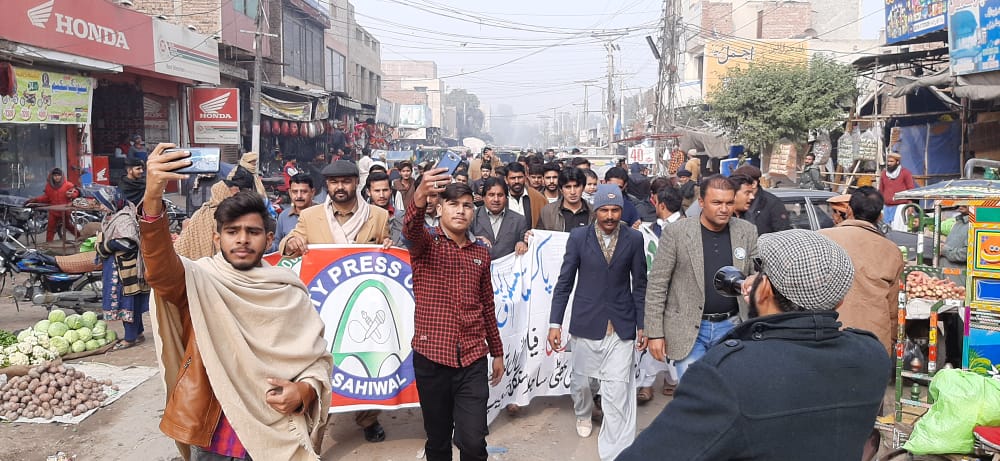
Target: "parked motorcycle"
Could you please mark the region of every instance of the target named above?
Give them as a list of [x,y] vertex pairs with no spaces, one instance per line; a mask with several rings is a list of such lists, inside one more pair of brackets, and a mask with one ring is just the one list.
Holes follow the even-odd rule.
[[24,230],[29,241],[33,241],[36,234],[44,232],[48,223],[48,212],[37,210],[22,205],[29,199],[27,197],[23,197],[11,195],[0,195],[0,225],[9,225]]
[[166,206],[166,216],[169,221],[169,228],[172,233],[181,233],[183,221],[187,219],[188,217],[187,213],[168,199],[163,199]]
[[29,277],[21,284],[14,287],[14,298],[16,307],[19,311],[19,301],[31,300],[34,305],[44,306],[48,311],[55,307],[70,309],[80,313],[86,310],[99,311],[102,307],[102,276],[100,263],[96,263],[96,252],[87,252],[69,256],[50,256],[24,246],[18,239],[23,232],[20,228],[0,225],[0,292],[5,287],[8,277],[13,281],[15,275],[24,272]]

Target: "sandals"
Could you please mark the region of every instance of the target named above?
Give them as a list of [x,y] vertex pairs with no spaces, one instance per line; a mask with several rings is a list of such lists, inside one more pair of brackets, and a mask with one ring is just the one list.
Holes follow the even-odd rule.
[[665,384],[662,390],[662,394],[666,396],[673,396],[676,386],[674,385]]
[[652,387],[640,387],[637,392],[637,400],[639,404],[643,404],[648,402],[653,399],[653,392]]
[[111,350],[114,351],[118,351],[126,349],[142,344],[146,340],[144,335],[139,335],[134,341],[130,342],[125,340],[121,340],[114,345]]

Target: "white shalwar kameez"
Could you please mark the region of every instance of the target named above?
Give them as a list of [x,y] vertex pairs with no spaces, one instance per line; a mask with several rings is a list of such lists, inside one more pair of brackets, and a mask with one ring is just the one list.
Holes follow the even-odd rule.
[[636,401],[634,372],[635,340],[621,340],[616,333],[610,332],[604,339],[597,340],[575,337],[571,338],[571,349],[573,353],[573,375],[571,381],[571,394],[574,404],[574,411],[578,419],[590,419],[594,405],[590,382],[590,377],[599,380],[602,407],[604,416],[598,438],[598,450],[601,461],[612,461],[634,441],[636,433]]

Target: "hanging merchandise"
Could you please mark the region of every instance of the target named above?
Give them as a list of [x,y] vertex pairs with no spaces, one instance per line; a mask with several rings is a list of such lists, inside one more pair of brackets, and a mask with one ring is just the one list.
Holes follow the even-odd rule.
[[848,168],[852,166],[854,161],[854,141],[851,133],[844,133],[838,140],[838,156],[837,160],[839,165],[845,168]]
[[260,126],[260,131],[262,136],[269,136],[271,131],[270,129],[271,125],[269,121],[267,120],[262,120]]
[[270,121],[271,125],[271,130],[270,130],[273,136],[280,136],[281,134],[281,125],[280,121],[276,120],[272,120]]
[[326,128],[326,123],[325,119],[324,121],[317,121],[318,132],[317,136],[322,136],[329,133]]
[[289,136],[290,134],[290,125],[288,121],[281,121],[280,124],[281,129],[280,130],[280,135],[285,136]]
[[819,132],[816,136],[816,138],[812,148],[812,152],[815,158],[814,165],[823,165],[830,157],[832,150],[832,143],[828,132],[824,130]]
[[857,151],[858,152],[857,159],[869,161],[875,161],[878,157],[878,146],[879,142],[878,135],[873,130],[869,129],[860,135]]

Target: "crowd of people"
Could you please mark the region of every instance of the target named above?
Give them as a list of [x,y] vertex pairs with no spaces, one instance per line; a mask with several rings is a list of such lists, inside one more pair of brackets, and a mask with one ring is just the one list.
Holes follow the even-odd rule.
[[[229,176],[212,187],[212,197],[193,213],[175,242],[169,233],[162,196],[167,182],[186,178],[172,171],[187,165],[183,152],[164,152],[173,145],[159,144],[144,161],[134,160],[119,190],[99,197],[109,213],[99,248],[106,262],[107,317],[126,322],[125,348],[143,342],[142,314],[152,309],[157,352],[168,391],[161,427],[190,459],[317,459],[327,415],[332,365],[319,319],[302,282],[292,272],[261,263],[266,252],[299,257],[315,244],[359,244],[405,247],[410,254],[415,302],[413,363],[426,436],[427,460],[450,460],[453,443],[464,460],[486,460],[488,386],[498,384],[504,372],[503,348],[495,316],[489,263],[510,254],[524,255],[536,230],[568,232],[566,251],[553,293],[547,340],[553,350],[573,350],[570,390],[577,435],[588,438],[599,423],[598,457],[603,460],[660,458],[694,460],[753,459],[860,459],[871,452],[873,427],[889,377],[896,294],[903,262],[898,249],[878,231],[885,199],[870,186],[830,200],[837,226],[820,232],[791,230],[783,204],[761,185],[761,170],[746,164],[727,177],[703,172],[692,161],[669,177],[651,177],[648,168],[618,164],[599,177],[585,157],[546,161],[540,156],[524,156],[504,165],[490,148],[454,171],[403,161],[390,168],[367,157],[334,160],[322,169],[323,184],[292,167],[285,176],[290,205],[275,216],[259,186],[255,153],[247,154]],[[651,401],[662,378],[662,393],[674,398],[649,427],[637,435],[636,406]],[[354,418],[367,442],[386,440],[377,410],[355,411]],[[728,266],[746,276],[734,294],[716,288],[717,273]],[[655,258],[647,262],[642,225],[659,238]],[[521,407],[508,405],[506,414],[516,418]]]

